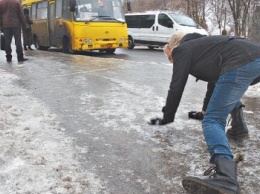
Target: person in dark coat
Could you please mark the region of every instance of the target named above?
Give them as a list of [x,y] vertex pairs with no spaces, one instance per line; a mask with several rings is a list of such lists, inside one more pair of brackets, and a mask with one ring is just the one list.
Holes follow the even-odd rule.
[[27,60],[24,56],[22,47],[21,36],[21,28],[23,25],[23,28],[28,28],[23,12],[20,2],[16,0],[1,0],[0,3],[0,26],[1,30],[4,34],[5,40],[5,46],[6,58],[8,62],[12,62],[12,52],[11,45],[12,39],[14,36],[16,47],[17,58],[19,62],[25,61]]
[[26,29],[23,28],[23,40],[24,50],[27,50],[27,45],[28,47],[28,49],[33,50],[31,47],[32,43],[33,43],[32,40],[32,33],[31,26],[33,23],[33,22],[30,18],[29,14],[29,10],[26,8],[22,11],[24,11],[25,18],[27,23],[28,28]]
[[203,133],[210,156],[210,162],[215,164],[214,173],[210,179],[202,179],[195,177],[185,177],[182,181],[183,188],[191,193],[203,194],[214,193],[232,193],[236,194],[240,193],[240,188],[237,179],[237,164],[233,159],[233,155],[231,151],[225,131],[226,121],[228,115],[234,108],[238,108],[241,104],[240,100],[250,85],[259,82],[260,72],[260,45],[241,37],[231,36],[221,36],[223,35],[214,36],[198,37],[197,34],[191,34],[176,33],[172,37],[169,43],[165,47],[165,52],[168,58],[173,64],[173,73],[164,110],[163,118],[153,118],[149,121],[151,125],[164,125],[173,122],[189,75],[192,75],[198,79],[209,82],[216,83],[214,90],[212,94],[202,122]]

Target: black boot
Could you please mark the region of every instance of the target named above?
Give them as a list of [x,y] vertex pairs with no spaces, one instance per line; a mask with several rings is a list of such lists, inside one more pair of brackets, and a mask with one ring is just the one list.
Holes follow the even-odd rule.
[[18,62],[23,62],[28,60],[28,59],[23,57],[19,57],[18,60]]
[[[193,194],[240,194],[240,190],[239,185],[237,181],[237,164],[232,160],[222,159],[215,161],[216,167],[214,167],[215,173],[209,177],[213,177],[212,178],[206,179],[202,179],[195,177],[187,177],[182,180],[182,184],[186,191],[187,191]],[[203,175],[207,175],[211,172],[208,169]]]
[[27,50],[27,48],[25,44],[24,46],[24,50]]
[[231,120],[232,118],[231,124],[231,128],[227,130],[227,136],[233,138],[240,138],[248,136],[248,129],[246,124],[244,120],[243,112],[242,107],[244,107],[244,105],[239,106],[241,107],[236,108],[235,107],[231,113]]
[[12,55],[6,55],[6,58],[7,62],[11,62],[12,60]]

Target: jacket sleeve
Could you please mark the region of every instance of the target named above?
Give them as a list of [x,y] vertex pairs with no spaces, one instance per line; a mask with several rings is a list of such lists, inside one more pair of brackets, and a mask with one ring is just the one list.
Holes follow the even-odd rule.
[[27,24],[32,25],[33,23],[33,21],[31,20],[29,15],[28,14],[26,15],[25,16]]
[[3,27],[2,16],[2,12],[0,7],[0,31]]
[[23,28],[26,29],[28,28],[28,24],[27,23],[23,12],[22,7],[20,4],[20,3],[17,4],[18,8],[18,15]]
[[186,51],[183,49],[182,50],[177,47],[177,48],[173,50],[173,58],[174,60],[172,77],[169,90],[168,91],[168,95],[166,100],[166,104],[164,110],[164,115],[163,120],[165,123],[169,123],[174,121],[175,115],[176,112],[180,102],[190,71],[191,63],[191,59],[188,55]]

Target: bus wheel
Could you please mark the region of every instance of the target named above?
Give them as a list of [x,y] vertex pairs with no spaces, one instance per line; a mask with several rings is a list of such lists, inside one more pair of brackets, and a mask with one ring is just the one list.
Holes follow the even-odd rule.
[[72,49],[70,41],[68,38],[65,38],[63,41],[63,52],[69,54],[73,54],[74,52]]
[[113,54],[114,53],[116,49],[107,49],[104,51],[108,54]]
[[156,47],[150,46],[147,47],[151,50],[152,50]]
[[41,46],[40,46],[38,38],[35,36],[33,40],[35,47],[37,50],[48,50],[49,47]]
[[133,49],[135,47],[134,43],[133,38],[129,36],[128,41],[128,49]]

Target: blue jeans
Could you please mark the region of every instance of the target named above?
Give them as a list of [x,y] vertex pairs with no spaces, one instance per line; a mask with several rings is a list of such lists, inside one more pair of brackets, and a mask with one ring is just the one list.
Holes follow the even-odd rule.
[[233,157],[227,137],[225,132],[226,120],[228,115],[235,107],[239,107],[241,104],[240,100],[254,79],[260,76],[260,58],[254,61],[230,71],[227,72],[219,77],[207,108],[206,113],[202,122],[203,132],[206,143],[211,157],[210,162],[214,162],[215,157],[220,155],[224,155],[228,159],[233,159]]

